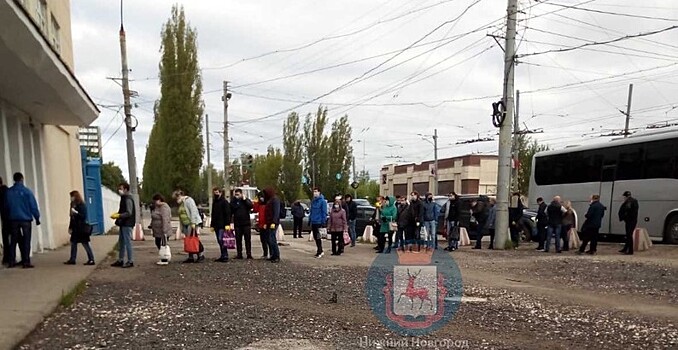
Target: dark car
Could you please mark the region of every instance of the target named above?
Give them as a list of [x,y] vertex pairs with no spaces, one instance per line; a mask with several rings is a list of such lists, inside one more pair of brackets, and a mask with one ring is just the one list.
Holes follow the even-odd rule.
[[356,220],[356,235],[359,237],[363,235],[365,228],[370,222],[376,210],[376,208],[372,206],[360,205],[359,204],[358,208],[358,214]]
[[[459,218],[460,226],[466,228],[470,238],[475,238],[475,233],[476,223],[475,219],[471,214],[472,203],[481,197],[478,195],[459,195],[459,199],[461,200],[460,216]],[[441,211],[438,220],[438,227],[437,229],[438,233],[446,237],[446,227],[445,212],[444,208],[449,199],[445,196],[435,196],[434,199],[441,207]]]

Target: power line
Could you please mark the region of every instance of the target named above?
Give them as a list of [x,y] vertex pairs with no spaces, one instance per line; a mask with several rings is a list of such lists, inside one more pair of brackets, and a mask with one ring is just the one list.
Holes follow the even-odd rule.
[[[580,7],[571,5],[567,5],[549,2],[547,5],[556,6],[574,10],[589,12],[618,16],[634,18],[656,20],[665,21],[678,22],[678,19],[670,18],[654,17],[622,13],[606,11],[587,8]],[[541,0],[534,0],[538,2]]]

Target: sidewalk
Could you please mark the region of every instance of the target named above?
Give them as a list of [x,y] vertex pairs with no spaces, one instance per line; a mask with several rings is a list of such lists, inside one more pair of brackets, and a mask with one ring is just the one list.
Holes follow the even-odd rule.
[[[70,246],[65,246],[53,251],[47,251],[43,253],[33,253],[32,262],[36,268],[30,269],[0,267],[0,350],[13,349],[47,316],[58,306],[63,295],[68,293],[81,281],[85,279],[94,271],[96,267],[83,265],[87,259],[84,249],[80,246],[78,252],[78,265],[72,266],[67,266],[62,263],[69,259],[70,251]],[[92,236],[92,246],[96,261],[98,265],[106,260],[106,256],[118,241],[118,235],[113,236]]]

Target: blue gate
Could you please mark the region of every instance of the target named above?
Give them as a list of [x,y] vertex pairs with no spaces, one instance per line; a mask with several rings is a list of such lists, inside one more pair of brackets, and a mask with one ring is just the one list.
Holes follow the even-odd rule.
[[98,235],[105,234],[104,223],[103,202],[101,184],[101,160],[98,158],[88,158],[86,150],[81,147],[81,155],[83,172],[84,198],[87,206],[88,222],[92,227],[92,235]]

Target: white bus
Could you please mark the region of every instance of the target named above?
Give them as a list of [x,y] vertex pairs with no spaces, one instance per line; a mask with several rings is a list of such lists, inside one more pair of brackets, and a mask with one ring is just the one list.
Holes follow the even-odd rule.
[[664,132],[635,136],[613,140],[609,142],[592,145],[570,147],[554,151],[547,151],[536,154],[532,161],[532,170],[530,184],[530,201],[542,197],[548,204],[553,196],[559,195],[565,200],[570,200],[579,217],[578,225],[581,229],[591,194],[600,194],[601,203],[607,207],[600,234],[624,235],[624,224],[618,220],[618,211],[623,199],[622,194],[628,190],[639,202],[638,227],[646,228],[652,240],[675,244],[678,243],[678,130]]

